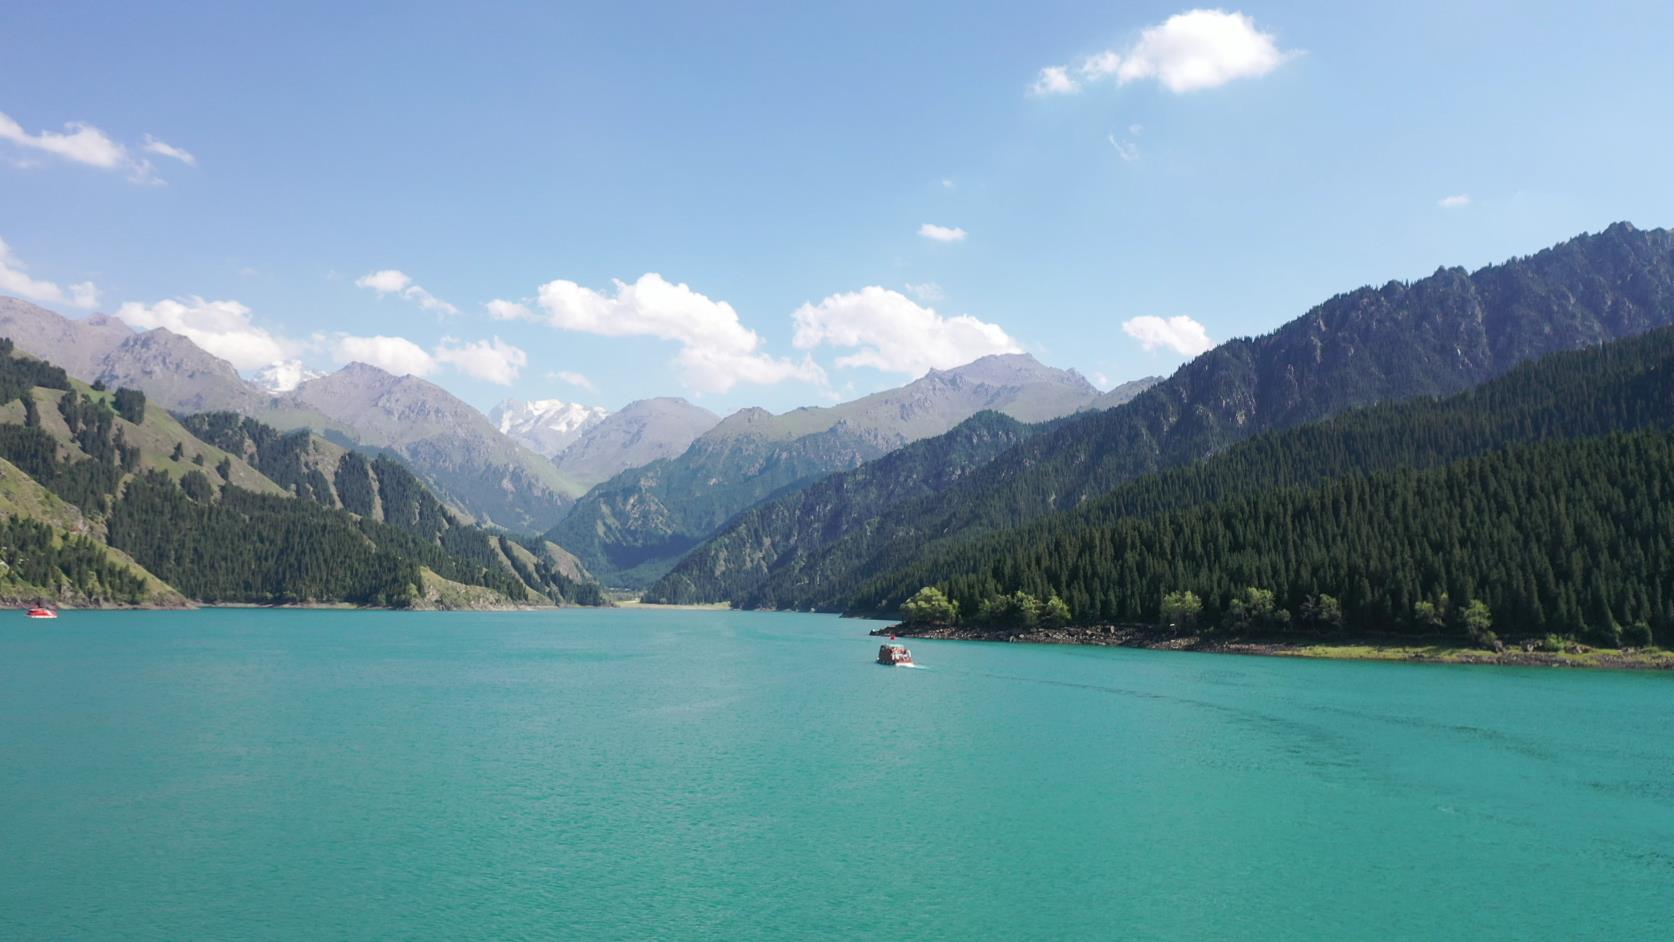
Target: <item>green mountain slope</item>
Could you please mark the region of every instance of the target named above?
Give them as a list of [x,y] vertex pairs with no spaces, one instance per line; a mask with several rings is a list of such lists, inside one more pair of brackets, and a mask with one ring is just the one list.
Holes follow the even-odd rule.
[[[891,613],[922,584],[941,584],[970,607],[989,596],[1023,589],[1037,595],[1059,594],[1080,619],[1105,622],[1134,619],[1159,599],[1114,590],[1117,570],[1131,575],[1153,551],[1144,551],[1137,562],[1113,550],[1112,534],[1128,521],[1237,501],[1260,501],[1276,491],[1312,487],[1345,476],[1430,468],[1508,448],[1550,440],[1603,436],[1611,433],[1674,429],[1674,329],[1664,329],[1599,348],[1556,354],[1519,368],[1474,390],[1444,399],[1423,398],[1353,411],[1323,422],[1255,437],[1203,462],[1135,479],[1083,507],[973,539],[942,542],[904,569],[883,574],[854,589],[853,610]],[[1260,541],[1243,538],[1244,551],[1257,558],[1269,550]]]
[[760,409],[740,410],[698,438],[682,455],[626,471],[591,489],[548,536],[576,553],[590,569],[617,585],[645,585],[666,571],[685,553],[741,511],[762,500],[804,486],[830,472],[854,468],[910,442],[938,435],[979,411],[995,410],[1025,421],[1042,421],[1090,406],[1100,393],[1076,373],[1045,367],[1026,355],[990,356],[949,371],[935,371],[911,384],[831,407],[802,408],[777,416]]
[[747,598],[769,574],[794,572],[802,562],[847,532],[906,500],[941,493],[965,474],[1035,433],[1038,428],[994,412],[981,412],[940,436],[910,444],[853,470],[830,475],[801,490],[757,505],[738,516],[720,533],[689,554],[645,592],[645,601],[678,604]]
[[[1422,635],[1450,632],[1483,646],[1495,643],[1493,632],[1508,638],[1579,637],[1607,647],[1648,645],[1674,631],[1674,557],[1668,544],[1674,521],[1674,436],[1660,430],[1513,447],[1430,470],[1403,469],[1370,476],[1352,475],[1309,488],[1281,488],[1250,497],[1144,517],[1129,517],[1033,548],[1025,558],[1000,565],[1010,577],[1054,593],[1059,583],[1090,602],[1080,615],[1070,605],[1069,620],[1087,623],[1196,620],[1199,627],[1272,635],[1402,631]],[[994,625],[1032,626],[1035,595],[979,597],[967,593],[968,579],[952,579],[961,610]],[[1190,592],[1201,609],[1176,594]]]
[[1198,460],[1264,431],[1294,427],[1353,407],[1393,399],[1458,392],[1545,353],[1594,345],[1674,323],[1674,235],[1665,230],[1641,231],[1619,223],[1598,235],[1582,236],[1548,250],[1470,274],[1449,268],[1412,284],[1395,283],[1338,296],[1262,338],[1231,340],[1191,362],[1123,407],[1077,417],[1010,450],[941,494],[904,503],[851,532],[793,573],[767,580],[746,603],[837,610],[869,578],[908,567],[937,543],[1012,526],[1081,504],[1136,476]]
[[[597,587],[556,548],[531,539],[527,545],[458,521],[410,470],[388,456],[365,458],[303,432],[283,436],[260,423],[226,414],[176,419],[132,389],[107,390],[86,386],[51,364],[16,354],[8,340],[0,343],[0,418],[0,515],[16,525],[16,539],[29,547],[30,568],[17,558],[5,559],[17,575],[0,590],[46,594],[69,604],[152,604],[179,599],[159,578],[196,600],[260,602],[340,602],[405,606],[430,602],[424,573],[491,593],[505,603],[600,602]],[[358,514],[350,504],[363,495],[367,505]]]

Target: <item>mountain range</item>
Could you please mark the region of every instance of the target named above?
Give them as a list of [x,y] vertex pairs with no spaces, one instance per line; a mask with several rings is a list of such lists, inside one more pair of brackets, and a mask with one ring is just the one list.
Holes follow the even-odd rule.
[[173,605],[190,601],[275,603],[346,602],[396,607],[504,607],[514,604],[601,603],[597,587],[573,557],[549,543],[487,531],[455,516],[401,461],[383,453],[370,458],[305,431],[285,433],[233,412],[173,415],[132,387],[110,389],[73,380],[62,368],[18,351],[11,339],[0,339],[0,526],[0,595],[13,602],[33,597],[76,605]]
[[555,458],[586,431],[605,419],[611,413],[603,407],[592,407],[556,399],[532,400],[507,399],[496,405],[488,414],[488,419],[505,435],[534,451],[549,458]]
[[401,457],[458,512],[480,522],[533,533],[551,527],[585,488],[565,477],[548,459],[508,439],[478,411],[435,384],[414,376],[399,377],[358,362],[329,375],[313,377],[286,393],[273,393],[243,379],[231,364],[204,351],[189,339],[161,327],[137,333],[115,318],[99,315],[74,320],[18,299],[0,298],[0,336],[10,336],[20,349],[59,364],[80,380],[143,390],[154,401],[174,412],[230,411],[260,419],[280,429],[310,428],[357,447],[389,450]]
[[980,411],[993,410],[1023,421],[1042,421],[1092,407],[1102,393],[1076,372],[1046,367],[1025,354],[988,356],[952,370],[934,370],[912,383],[834,406],[801,408],[778,416],[761,409],[741,409],[698,437],[684,453],[625,471],[591,489],[547,537],[575,552],[594,573],[611,585],[644,585],[662,574],[690,549],[743,510],[767,497],[801,488],[830,472],[854,468],[916,440],[940,434]]
[[[738,580],[713,570],[678,574],[682,581],[655,585],[651,593],[696,601],[729,601],[748,606],[841,610],[871,578],[906,569],[942,546],[1079,506],[1136,476],[1202,459],[1263,431],[1288,428],[1380,401],[1455,393],[1497,376],[1521,362],[1552,352],[1595,345],[1674,323],[1674,234],[1619,223],[1535,254],[1478,270],[1446,268],[1414,283],[1394,282],[1338,295],[1267,335],[1224,342],[1119,407],[1075,416],[1022,441],[936,494],[854,508],[843,514],[849,523],[816,552],[766,576],[744,570]],[[793,521],[769,534],[721,532],[714,540],[746,545],[791,543],[800,524]],[[890,493],[889,483],[872,481],[862,493]]]

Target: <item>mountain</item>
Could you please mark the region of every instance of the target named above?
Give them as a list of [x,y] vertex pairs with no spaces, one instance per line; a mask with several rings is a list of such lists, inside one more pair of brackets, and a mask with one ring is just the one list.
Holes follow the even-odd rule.
[[351,430],[359,444],[387,449],[399,455],[463,509],[478,520],[517,530],[538,531],[552,526],[581,489],[563,477],[551,462],[505,437],[481,413],[434,384],[414,376],[396,376],[364,363],[353,363],[333,373],[301,384],[285,401],[297,403]]
[[532,450],[549,458],[555,458],[580,437],[582,433],[603,421],[611,413],[603,407],[590,407],[555,399],[526,401],[509,398],[498,404],[487,416],[500,432]]
[[663,397],[636,401],[583,430],[576,440],[555,457],[555,463],[568,478],[588,486],[601,482],[623,471],[682,454],[696,438],[720,423],[720,417],[681,398]]
[[129,337],[102,358],[99,371],[93,378],[111,387],[124,386],[143,390],[153,399],[174,412],[192,412],[214,409],[229,409],[249,414],[260,414],[269,411],[271,396],[247,383],[229,363],[204,351],[188,338],[163,328],[156,328]]
[[12,600],[36,596],[75,605],[178,604],[185,600],[262,602],[337,601],[394,606],[602,601],[595,586],[559,549],[539,540],[516,541],[460,521],[403,464],[384,454],[371,459],[302,431],[285,434],[234,413],[176,417],[133,388],[106,390],[75,381],[60,367],[19,353],[10,339],[0,339],[0,515],[0,596]]
[[1417,282],[1363,288],[1331,299],[1263,337],[1234,339],[1202,355],[1121,407],[1080,415],[1022,443],[933,498],[908,501],[857,527],[783,579],[771,578],[758,589],[758,597],[781,607],[841,609],[853,589],[872,577],[907,567],[942,541],[1011,526],[1083,503],[1138,475],[1195,461],[1263,431],[1287,428],[1379,401],[1458,392],[1545,353],[1594,345],[1674,323],[1674,234],[1620,223],[1538,253],[1478,270],[1443,269]]
[[288,393],[277,394],[244,380],[230,363],[204,351],[186,337],[160,328],[136,334],[116,319],[97,315],[75,321],[18,299],[0,298],[0,336],[11,336],[18,348],[67,367],[70,374],[87,381],[139,389],[166,408],[175,412],[234,411],[282,429],[309,428],[370,448],[387,448],[402,456],[450,504],[480,521],[534,533],[552,526],[584,488],[569,481],[551,462],[508,439],[474,409],[434,384],[412,377],[399,378],[360,363],[301,383]]
[[662,574],[681,556],[740,511],[771,495],[799,488],[828,473],[853,468],[908,443],[942,433],[980,411],[994,410],[1023,421],[1042,421],[1089,407],[1100,392],[1077,373],[1045,367],[1027,355],[988,356],[953,370],[933,371],[912,383],[835,406],[802,408],[777,416],[759,408],[740,410],[701,436],[682,455],[623,472],[590,490],[548,536],[576,553],[599,577],[624,585],[645,585]]
[[753,506],[729,522],[726,528],[694,550],[643,593],[646,601],[670,605],[746,598],[771,573],[789,572],[848,530],[906,500],[942,493],[962,476],[1037,432],[1041,426],[1026,424],[996,412],[984,410],[940,436],[912,443],[852,470],[832,474],[803,489]]
[[[1415,603],[1447,593],[1461,604],[1478,595],[1520,632],[1588,634],[1609,622],[1575,620],[1576,599],[1594,591],[1585,578],[1601,573],[1637,588],[1603,600],[1619,625],[1654,616],[1652,599],[1666,599],[1674,615],[1674,586],[1637,583],[1656,571],[1644,562],[1607,569],[1598,537],[1586,532],[1576,508],[1612,494],[1623,478],[1618,469],[1571,476],[1555,469],[1544,477],[1580,487],[1552,494],[1550,479],[1510,489],[1488,476],[1463,481],[1467,501],[1446,495],[1449,509],[1410,493],[1380,504],[1349,481],[1374,474],[1413,486],[1413,471],[1481,466],[1461,463],[1555,441],[1674,430],[1674,329],[1666,328],[1599,347],[1553,354],[1444,400],[1427,397],[1357,409],[1323,421],[1256,436],[1206,460],[1131,480],[1080,508],[966,540],[945,541],[904,568],[883,573],[853,591],[851,612],[893,612],[922,586],[936,584],[972,615],[989,599],[1018,592],[1067,600],[1072,621],[1083,624],[1153,622],[1165,593],[1190,590],[1205,602],[1206,618],[1215,619],[1248,584],[1278,590],[1277,605],[1298,613],[1309,595],[1323,591],[1344,603],[1352,625],[1367,631],[1406,626]],[[1401,530],[1386,520],[1354,538],[1356,550],[1310,558],[1296,548],[1356,518],[1405,517],[1428,541],[1426,548],[1376,558],[1387,536]],[[1477,528],[1560,555],[1535,566],[1506,563],[1503,544],[1490,555],[1473,555],[1462,548]],[[1331,495],[1331,513],[1298,516],[1277,535],[1273,528],[1298,506],[1293,499],[1303,493]],[[1530,536],[1544,523],[1507,517],[1513,511],[1569,523],[1572,535],[1548,542]],[[1511,492],[1579,502],[1565,507],[1520,504]],[[1622,513],[1623,504],[1611,515],[1655,522],[1664,511]],[[1575,567],[1568,554],[1587,544],[1586,567]],[[1367,590],[1353,569],[1370,566]],[[1652,495],[1674,487],[1667,473]],[[1207,521],[1214,534],[1193,533]]]
[[105,358],[125,341],[134,336],[134,331],[116,317],[98,314],[79,319],[66,318],[49,310],[16,298],[0,297],[0,336],[11,338],[16,348],[47,359],[66,370],[70,375],[90,382],[99,378],[106,365]]
[[1127,403],[1147,389],[1163,380],[1162,376],[1148,376],[1119,384],[1096,398],[1089,408],[1097,410],[1110,409]]

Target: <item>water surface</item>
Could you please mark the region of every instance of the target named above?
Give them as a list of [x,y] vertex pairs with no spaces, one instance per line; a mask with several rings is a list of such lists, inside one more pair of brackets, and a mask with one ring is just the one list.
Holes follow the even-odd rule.
[[1283,660],[1166,652],[915,642],[920,671],[874,667],[867,623],[804,615],[632,611],[478,614],[209,610],[186,613],[67,613],[51,624],[0,615],[0,938],[13,939],[976,939],[1667,939],[1674,917],[1674,677],[1653,674]]

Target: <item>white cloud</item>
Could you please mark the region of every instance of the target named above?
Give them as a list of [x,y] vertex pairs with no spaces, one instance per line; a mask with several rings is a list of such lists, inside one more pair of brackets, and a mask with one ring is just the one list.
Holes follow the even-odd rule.
[[258,371],[253,378],[256,384],[274,393],[283,393],[293,391],[303,382],[319,377],[324,374],[306,368],[300,359],[293,359],[274,362]]
[[1178,316],[1167,318],[1148,315],[1133,318],[1123,323],[1123,332],[1139,341],[1144,350],[1151,351],[1164,347],[1186,356],[1194,356],[1210,349],[1214,346],[1202,324],[1187,316]]
[[1089,379],[1094,386],[1102,390],[1110,390],[1111,384],[1107,375],[1100,371],[1094,371],[1089,375]]
[[740,382],[765,384],[794,379],[823,384],[825,375],[810,359],[797,363],[764,354],[760,336],[743,325],[731,304],[710,299],[684,284],[670,283],[657,273],[647,273],[631,284],[615,280],[613,294],[602,293],[567,280],[553,280],[538,289],[538,300],[548,323],[557,328],[605,336],[642,336],[674,341],[682,346],[675,359],[686,385],[697,392],[724,393]]
[[1107,50],[1086,58],[1082,63],[1078,70],[1081,75],[1089,79],[1096,79],[1117,74],[1122,61],[1121,56],[1113,51]]
[[30,134],[19,124],[4,113],[0,113],[0,139],[8,140],[20,146],[44,152],[78,163],[103,169],[117,169],[123,167],[130,159],[124,147],[113,140],[98,128],[83,122],[70,122],[65,125],[66,132],[43,131],[38,134]]
[[455,306],[436,297],[423,287],[414,283],[410,276],[400,270],[386,269],[373,272],[356,279],[356,286],[371,289],[381,297],[392,294],[414,301],[424,310],[432,310],[451,315],[460,313]]
[[142,330],[163,328],[186,337],[202,349],[233,364],[238,369],[256,369],[286,358],[291,353],[293,345],[254,325],[248,307],[235,300],[207,300],[201,297],[190,296],[178,299],[167,299],[148,305],[137,302],[126,302],[118,308],[115,315],[134,328]]
[[[100,169],[127,171],[130,181],[150,185],[161,185],[165,182],[156,177],[150,161],[135,156],[123,145],[98,128],[85,122],[67,122],[63,132],[47,131],[32,134],[6,114],[0,112],[0,140],[8,141],[20,147],[51,155],[76,163]],[[190,157],[185,151],[163,144],[171,150]],[[149,151],[154,140],[148,135],[145,149]],[[19,166],[33,166],[30,161],[14,162]]]
[[944,178],[941,181],[942,188],[951,190],[955,188],[956,184],[954,180],[950,178]]
[[[1196,9],[1173,15],[1160,24],[1144,29],[1135,43],[1125,51],[1105,50],[1084,59],[1077,73],[1090,82],[1113,75],[1119,85],[1153,79],[1175,94],[1217,87],[1235,80],[1264,76],[1298,54],[1293,51],[1281,51],[1273,34],[1260,31],[1249,15],[1221,10]],[[1037,94],[1069,93],[1081,87],[1062,67],[1043,68],[1032,89]]]
[[67,292],[56,283],[30,277],[26,272],[26,266],[12,254],[4,240],[0,240],[0,294],[9,294],[44,303],[68,303],[80,308],[91,309],[97,305],[99,291],[91,282],[82,282],[71,285]]
[[968,234],[964,229],[957,227],[948,227],[930,223],[925,223],[917,230],[920,236],[937,242],[950,243],[965,241]]
[[1125,56],[1117,75],[1119,83],[1154,78],[1175,94],[1216,87],[1238,79],[1259,77],[1270,73],[1295,54],[1280,51],[1272,34],[1259,31],[1250,17],[1242,13],[1199,9],[1173,15],[1161,24],[1144,30],[1138,43]]
[[1080,84],[1069,75],[1066,68],[1062,66],[1052,66],[1041,69],[1035,81],[1030,87],[1030,93],[1039,96],[1061,94],[1072,94],[1080,90]]
[[1464,193],[1446,196],[1439,200],[1437,205],[1445,209],[1454,209],[1466,207],[1471,204],[1471,197],[1467,194]]
[[428,376],[436,371],[437,365],[435,358],[418,345],[402,337],[338,335],[332,342],[332,354],[339,363],[359,362],[374,366],[396,375]]
[[1139,160],[1140,154],[1137,144],[1131,141],[1120,141],[1115,134],[1111,133],[1107,137],[1108,141],[1122,159],[1127,162],[1133,162]]
[[447,364],[474,378],[501,385],[511,385],[529,360],[524,350],[503,341],[497,336],[491,340],[463,343],[452,338],[445,338],[434,354],[436,362]]
[[573,386],[594,392],[598,389],[593,382],[584,374],[578,372],[561,370],[548,373],[549,377]]
[[905,285],[906,292],[921,302],[928,304],[938,303],[945,299],[945,293],[943,289],[938,283],[932,281],[923,283],[909,283]]
[[796,326],[793,345],[807,351],[822,345],[859,351],[837,359],[839,367],[868,366],[884,371],[917,376],[932,368],[952,368],[988,354],[1023,352],[1021,347],[1002,328],[967,315],[945,317],[896,292],[872,285],[859,291],[832,295],[815,305],[805,304],[792,314]]
[[411,282],[411,277],[398,270],[388,269],[373,272],[356,279],[355,286],[372,289],[381,296],[390,293],[398,293],[404,290]]
[[486,307],[491,317],[498,320],[531,320],[536,319],[534,313],[526,304],[499,299],[495,299],[487,302]]
[[161,140],[150,134],[145,134],[142,149],[146,152],[172,158],[194,168],[197,164],[197,157],[183,148],[177,147]]

